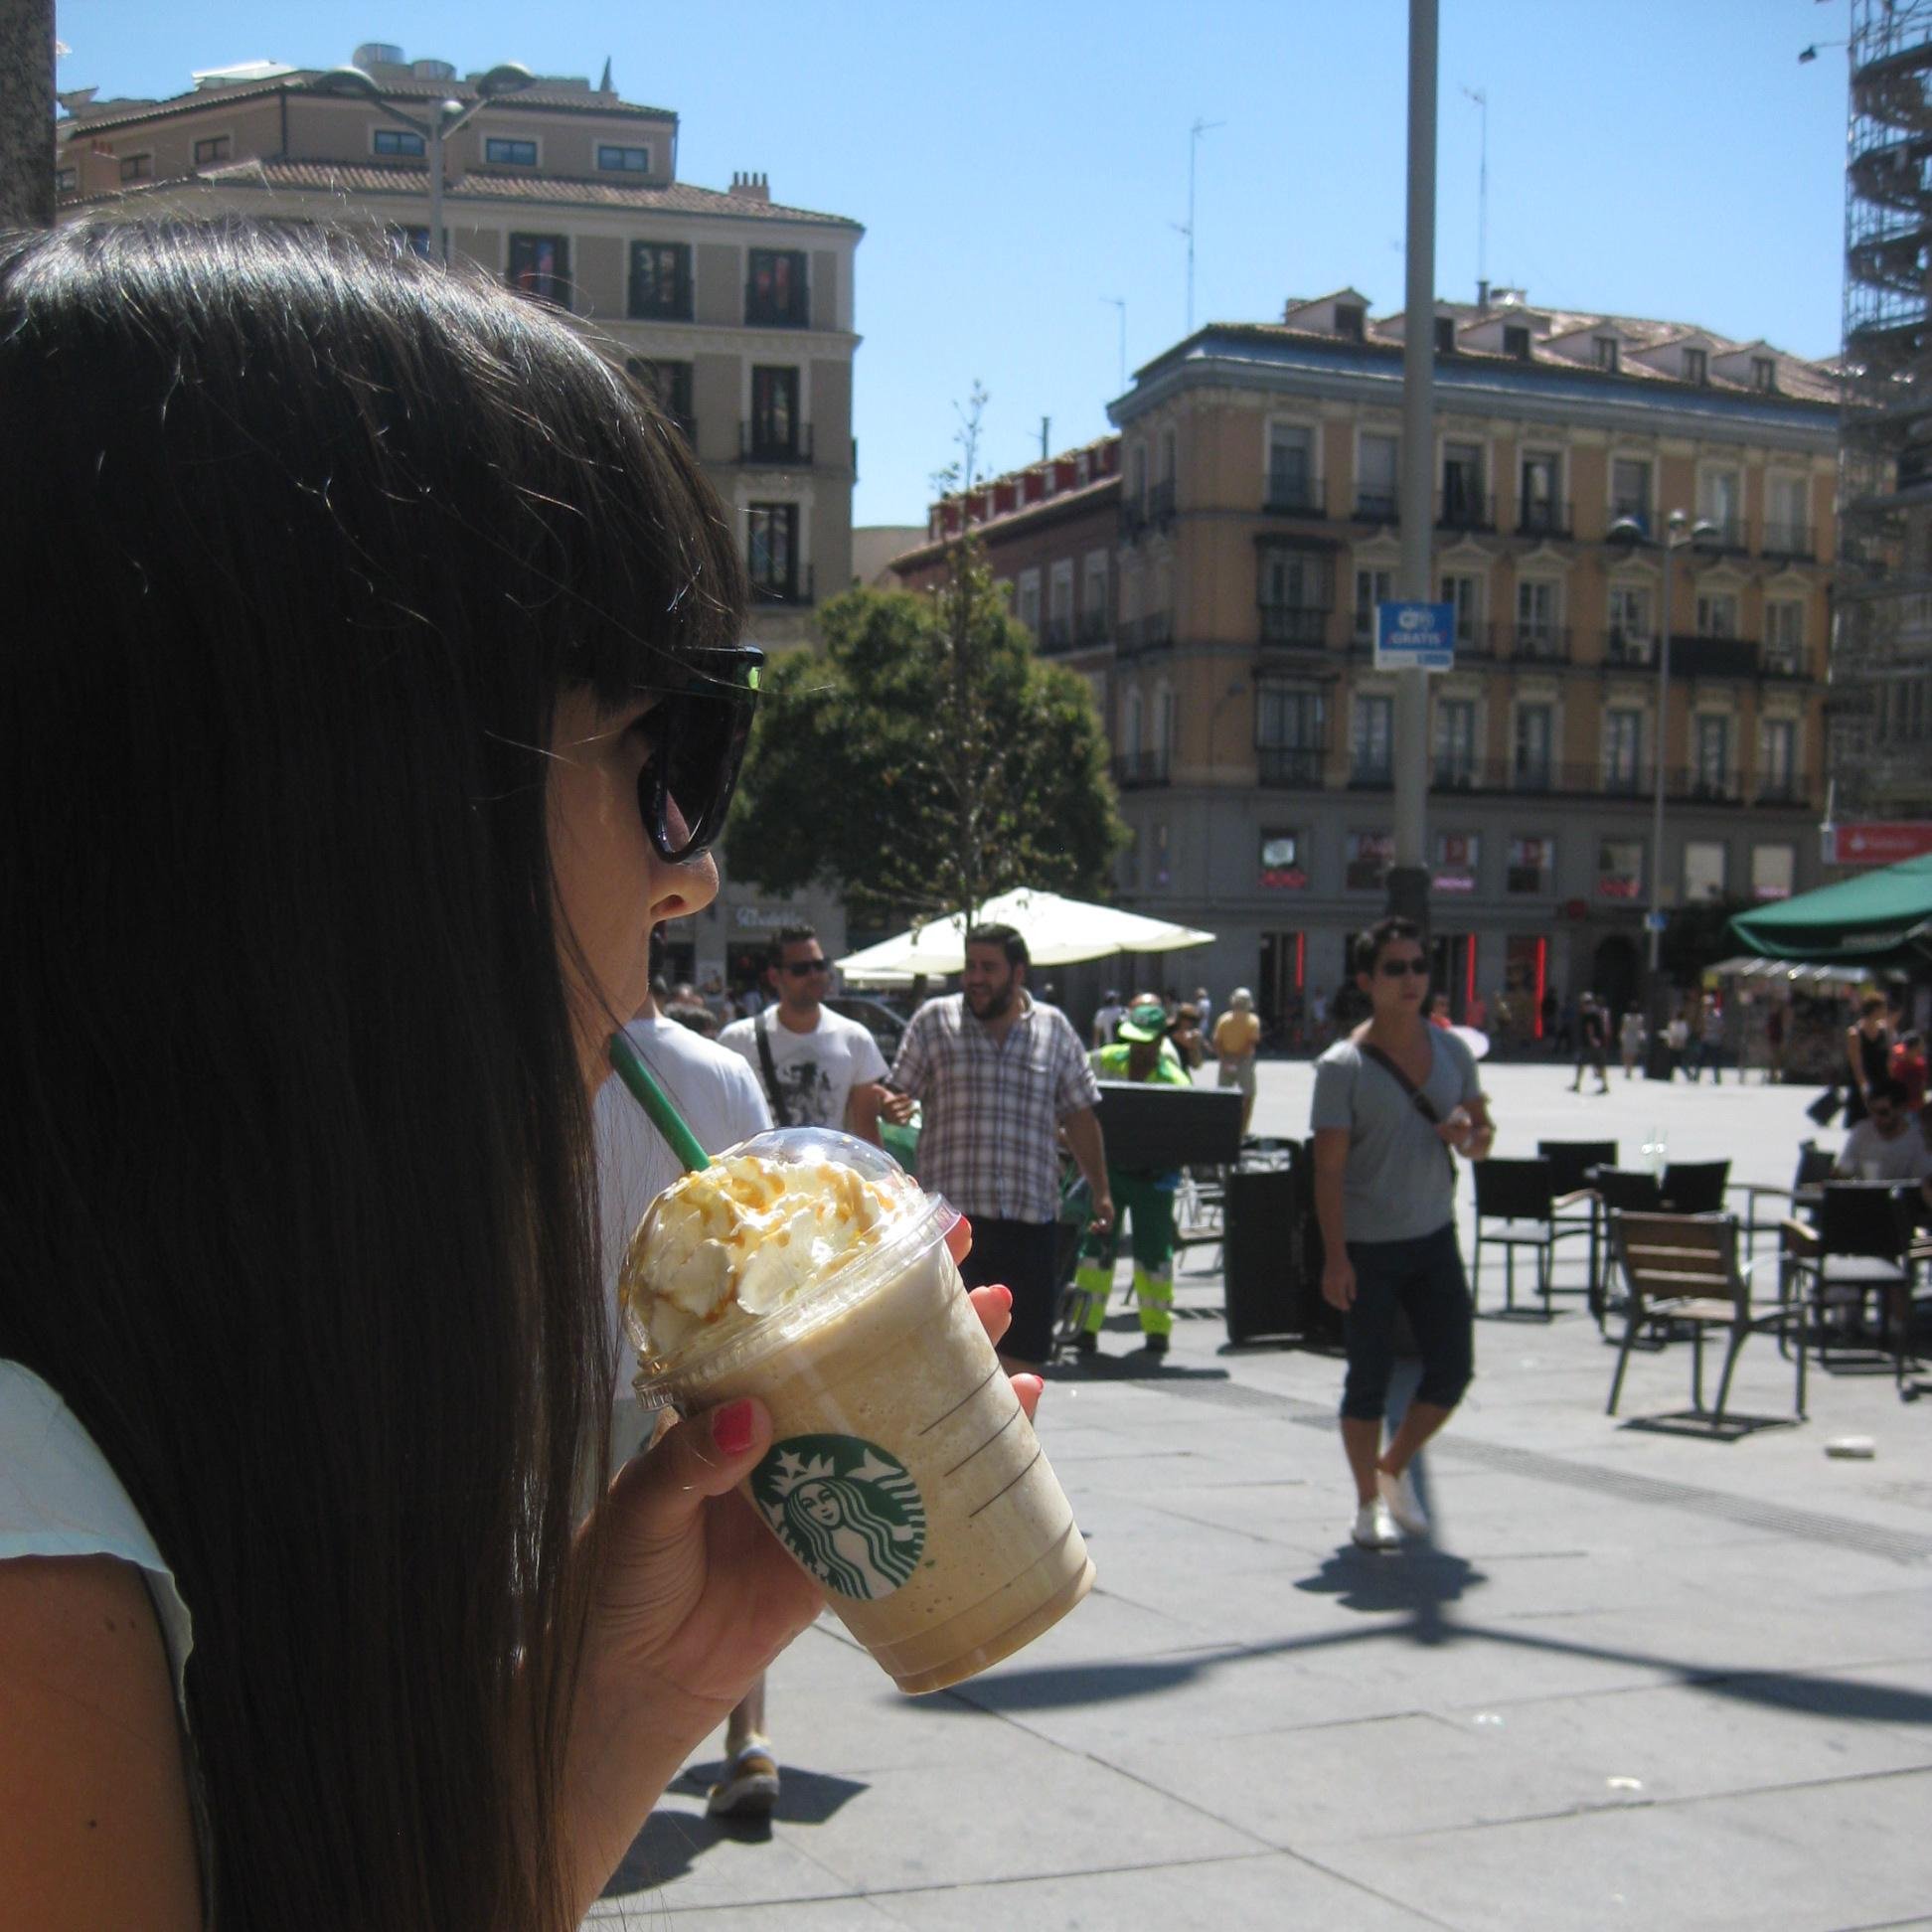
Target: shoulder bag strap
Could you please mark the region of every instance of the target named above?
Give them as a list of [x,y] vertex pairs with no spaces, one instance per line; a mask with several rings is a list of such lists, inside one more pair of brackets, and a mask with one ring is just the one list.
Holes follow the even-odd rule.
[[[1433,1127],[1440,1124],[1441,1116],[1426,1094],[1387,1052],[1365,1040],[1358,1043],[1361,1052],[1383,1068],[1405,1092],[1417,1112]],[[1454,1156],[1447,1144],[1437,1139],[1453,1176],[1455,1172]]]
[[783,1101],[769,1036],[770,1009],[767,1004],[758,1014],[754,1026],[760,1067],[775,1126],[791,1126]]

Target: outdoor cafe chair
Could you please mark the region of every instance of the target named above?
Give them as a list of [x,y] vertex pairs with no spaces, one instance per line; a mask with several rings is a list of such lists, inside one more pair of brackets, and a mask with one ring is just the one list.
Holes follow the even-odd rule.
[[1537,1157],[1549,1160],[1558,1226],[1582,1226],[1589,1234],[1587,1291],[1592,1314],[1600,1316],[1602,1271],[1602,1206],[1590,1179],[1592,1169],[1617,1166],[1620,1148],[1616,1141],[1538,1140]]
[[1666,1166],[1660,1185],[1661,1201],[1666,1211],[1683,1214],[1723,1211],[1730,1165],[1728,1160],[1702,1163],[1671,1163]]
[[[1687,1328],[1690,1331],[1692,1406],[1697,1415],[1721,1426],[1737,1357],[1752,1333],[1781,1332],[1793,1318],[1785,1302],[1757,1314],[1751,1308],[1748,1264],[1740,1264],[1737,1219],[1732,1215],[1621,1212],[1611,1220],[1611,1244],[1623,1283],[1625,1326],[1605,1413],[1615,1415],[1631,1351],[1640,1332],[1649,1327]],[[1706,1332],[1728,1337],[1714,1409],[1705,1410],[1703,1396],[1703,1349]],[[1804,1350],[1799,1348],[1796,1367],[1795,1413],[1805,1417],[1806,1371]]]
[[1746,1198],[1745,1239],[1748,1246],[1754,1246],[1760,1232],[1777,1232],[1785,1216],[1784,1212],[1760,1218],[1760,1203],[1784,1202],[1793,1212],[1816,1208],[1824,1184],[1832,1179],[1836,1157],[1831,1150],[1820,1147],[1814,1139],[1806,1139],[1799,1144],[1797,1168],[1789,1188],[1757,1183],[1732,1183],[1730,1191],[1741,1192]]
[[1475,1199],[1475,1228],[1471,1275],[1473,1300],[1479,1295],[1484,1244],[1503,1247],[1506,1266],[1505,1313],[1514,1313],[1514,1261],[1518,1248],[1531,1249],[1536,1254],[1537,1284],[1544,1319],[1550,1319],[1551,1275],[1557,1242],[1589,1231],[1586,1223],[1561,1224],[1556,1217],[1557,1204],[1548,1159],[1490,1159],[1474,1165]]
[[1879,1334],[1888,1342],[1896,1377],[1903,1386],[1918,1255],[1915,1251],[1910,1189],[1883,1182],[1831,1181],[1820,1188],[1815,1221],[1787,1219],[1781,1223],[1781,1297],[1794,1304],[1803,1321],[1793,1332],[1801,1356],[1808,1344],[1824,1366],[1834,1348],[1843,1353],[1869,1352],[1868,1301],[1877,1298]]

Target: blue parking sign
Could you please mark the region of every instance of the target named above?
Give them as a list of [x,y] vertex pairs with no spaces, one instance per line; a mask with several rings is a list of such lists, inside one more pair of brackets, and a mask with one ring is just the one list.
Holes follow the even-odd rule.
[[1376,605],[1377,619],[1373,661],[1375,670],[1417,668],[1429,671],[1448,671],[1454,668],[1454,612],[1452,604],[1416,601],[1381,601]]

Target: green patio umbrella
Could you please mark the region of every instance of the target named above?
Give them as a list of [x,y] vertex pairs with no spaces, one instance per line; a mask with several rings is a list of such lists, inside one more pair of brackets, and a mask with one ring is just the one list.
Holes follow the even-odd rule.
[[1732,917],[1731,931],[1751,952],[1770,958],[1881,968],[1932,967],[1932,857],[1930,853]]

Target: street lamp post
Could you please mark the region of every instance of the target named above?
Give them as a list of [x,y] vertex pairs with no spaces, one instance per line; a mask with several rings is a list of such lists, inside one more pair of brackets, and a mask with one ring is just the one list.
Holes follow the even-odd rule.
[[[1671,655],[1673,562],[1676,552],[1688,546],[1700,546],[1718,533],[1714,524],[1701,519],[1691,526],[1684,510],[1668,512],[1663,539],[1660,626],[1658,636],[1659,670],[1658,720],[1654,755],[1653,835],[1651,853],[1648,929],[1649,937],[1649,971],[1654,992],[1660,965],[1662,926],[1662,888]],[[1612,523],[1607,534],[1611,541],[1632,549],[1651,542],[1640,519],[1623,515]]]
[[309,82],[308,91],[354,95],[366,99],[387,117],[425,138],[429,182],[430,255],[439,265],[448,266],[448,246],[443,215],[444,191],[444,142],[493,100],[532,86],[538,78],[521,64],[505,63],[492,68],[477,80],[478,98],[466,104],[449,97],[436,103],[427,120],[400,109],[385,95],[379,82],[363,69],[349,65],[329,70]]

